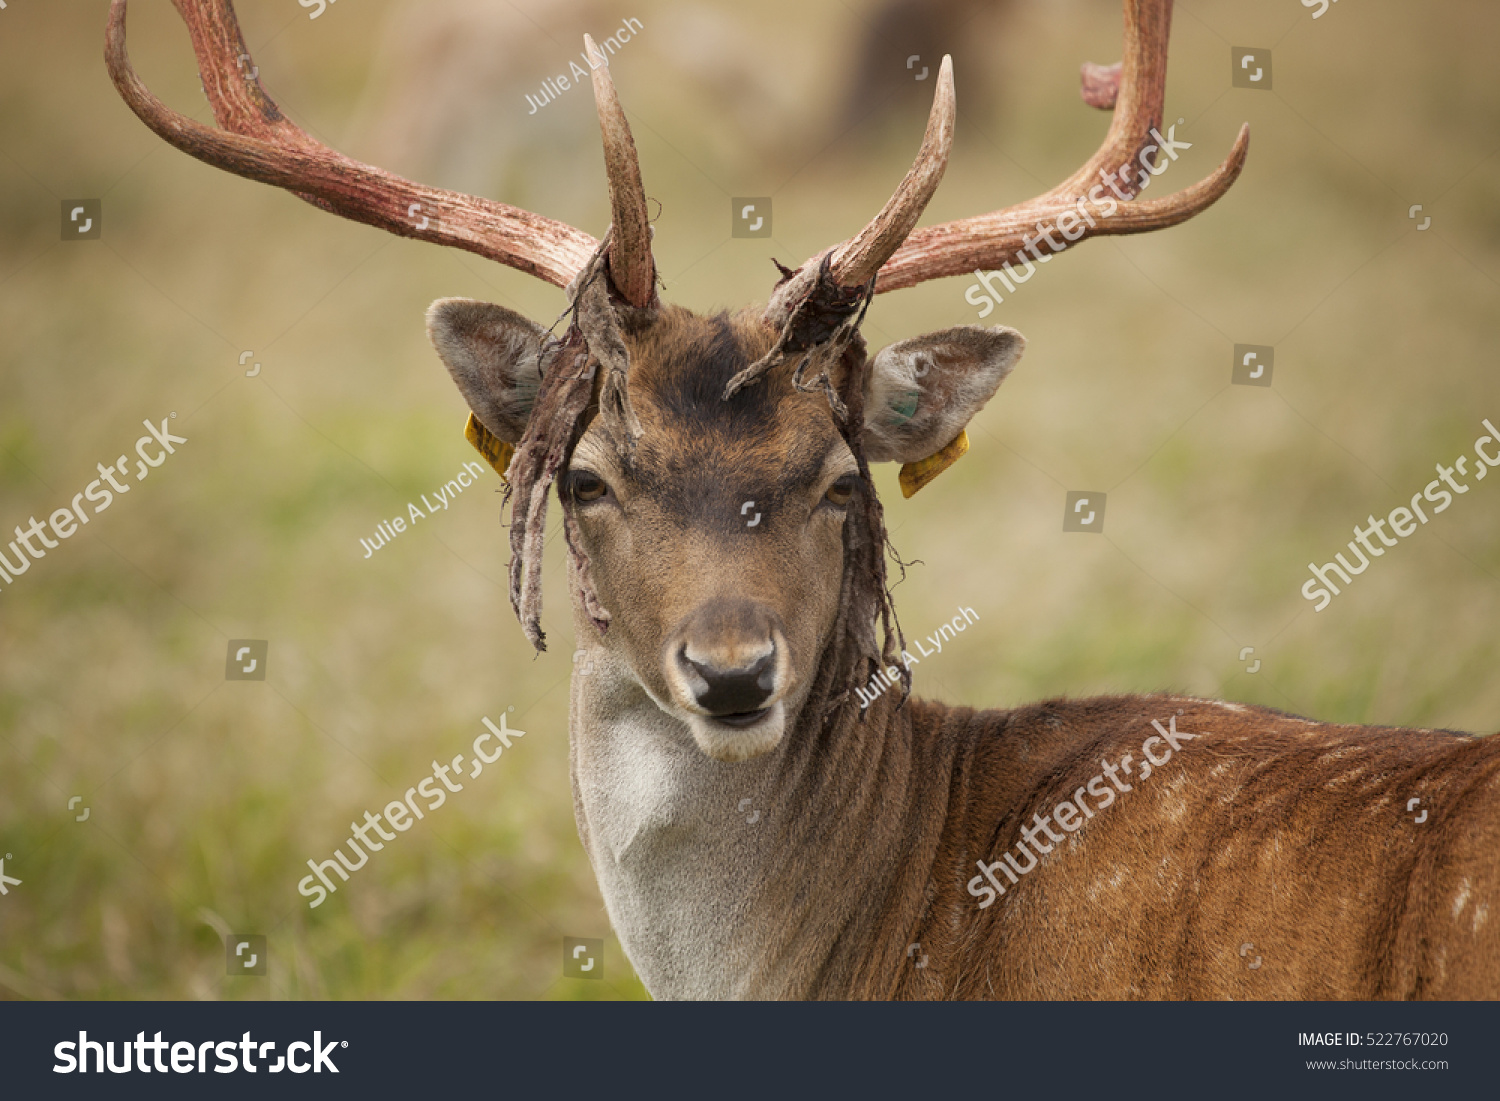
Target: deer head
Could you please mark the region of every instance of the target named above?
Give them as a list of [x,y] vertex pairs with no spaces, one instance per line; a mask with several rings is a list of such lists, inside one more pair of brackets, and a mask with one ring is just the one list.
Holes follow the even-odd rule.
[[1085,100],[1115,113],[1101,148],[1069,179],[1027,203],[933,227],[914,228],[946,169],[956,116],[952,64],[943,60],[926,135],[913,167],[884,208],[855,236],[784,273],[765,307],[706,317],[659,302],[644,189],[633,140],[602,53],[586,38],[605,151],[612,222],[602,241],[564,224],[490,200],[428,188],[352,160],[316,142],[282,115],[255,76],[229,0],[173,0],[189,30],[218,130],[167,109],[134,75],[125,52],[125,0],[112,0],[106,56],[111,76],[127,104],[165,141],[211,165],[289,190],[325,210],[396,233],[478,253],[566,289],[568,326],[561,337],[500,306],[462,299],[440,299],[427,313],[430,338],[472,411],[470,436],[507,476],[512,512],[511,597],[528,638],[542,649],[540,571],[546,498],[555,481],[562,506],[580,645],[604,650],[623,683],[686,728],[702,753],[725,762],[765,755],[801,723],[818,726],[851,702],[853,689],[900,651],[885,575],[885,531],[868,464],[899,461],[908,497],[967,446],[963,430],[1017,363],[1026,342],[1014,329],[965,326],[914,337],[869,355],[858,329],[874,295],[938,278],[1050,255],[1089,236],[1149,231],[1182,222],[1216,201],[1236,179],[1248,149],[1248,127],[1215,173],[1175,195],[1135,201],[1158,169],[1171,0],[1126,0],[1124,61],[1110,68],[1084,66]]

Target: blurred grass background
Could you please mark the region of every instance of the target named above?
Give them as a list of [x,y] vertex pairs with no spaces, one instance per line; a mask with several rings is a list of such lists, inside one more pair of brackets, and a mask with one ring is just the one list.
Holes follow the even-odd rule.
[[[47,517],[170,410],[186,446],[0,596],[0,854],[21,884],[0,900],[0,998],[644,998],[613,938],[601,982],[561,979],[561,938],[611,936],[573,821],[566,746],[571,643],[562,557],[550,550],[546,655],[533,658],[507,605],[498,479],[489,478],[366,562],[358,540],[454,475],[472,453],[460,435],[465,409],[425,339],[421,313],[436,296],[486,297],[550,324],[564,303],[559,292],[475,257],[385,236],[193,162],[152,137],[115,96],[103,68],[104,0],[12,0],[0,16],[0,527]],[[1243,120],[1253,125],[1249,167],[1224,201],[1187,225],[1146,237],[1100,239],[1046,268],[989,318],[1027,334],[1027,358],[971,429],[971,454],[911,502],[900,500],[893,470],[878,473],[898,549],[918,564],[896,593],[907,636],[923,636],[967,604],[981,623],[915,670],[917,692],[977,706],[1009,706],[1048,695],[1168,689],[1283,707],[1321,719],[1493,731],[1500,723],[1500,485],[1486,481],[1380,560],[1322,614],[1299,595],[1308,560],[1327,561],[1363,519],[1401,504],[1499,418],[1500,91],[1491,74],[1500,10],[1485,2],[1341,4],[1316,21],[1294,0],[1178,3],[1166,111],[1193,147],[1153,185],[1152,196],[1193,183],[1223,157]],[[533,114],[523,97],[629,16],[644,25],[613,63],[660,216],[655,249],[669,299],[703,311],[765,299],[776,258],[792,264],[858,229],[906,171],[932,91],[900,59],[934,47],[955,52],[960,108],[955,153],[927,223],[1014,203],[1051,186],[1090,155],[1108,121],[1078,100],[1077,65],[1119,57],[1120,6],[1108,0],[951,5],[931,4],[910,47],[876,4],[432,0],[332,4],[318,20],[290,0],[243,0],[240,17],[263,82],[293,120],[343,151],[429,183],[495,196],[602,234],[609,217],[591,96],[578,88]],[[327,859],[365,810],[379,811],[506,710],[526,737],[312,911],[295,890],[308,858]],[[186,36],[167,3],[137,1],[130,10],[130,54],[148,86],[177,108],[207,119]],[[959,278],[879,298],[865,327],[872,345],[978,319]],[[226,978],[221,937],[233,932],[270,936],[269,978]],[[1109,492],[1103,537],[1061,533],[1068,489]],[[1275,345],[1273,388],[1229,386],[1233,343]],[[60,200],[103,197],[103,239],[61,243]],[[730,197],[774,198],[773,239],[730,239]],[[1232,45],[1274,49],[1271,91],[1230,89]],[[229,638],[270,640],[265,683],[223,680]]]

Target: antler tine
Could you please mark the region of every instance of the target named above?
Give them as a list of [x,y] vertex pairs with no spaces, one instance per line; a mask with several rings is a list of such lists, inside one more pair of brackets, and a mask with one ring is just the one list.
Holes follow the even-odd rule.
[[[1210,206],[1234,183],[1244,165],[1249,143],[1249,124],[1242,127],[1228,157],[1212,174],[1192,186],[1160,199],[1122,203],[1106,217],[1086,214],[1084,203],[1098,203],[1096,188],[1106,181],[1116,196],[1132,200],[1158,169],[1161,153],[1157,136],[1162,119],[1172,0],[1125,0],[1124,52],[1110,128],[1098,151],[1073,175],[1053,189],[1029,201],[990,213],[913,231],[880,270],[876,293],[912,286],[937,278],[997,267],[1021,258],[1023,248],[1039,261],[1089,237],[1144,232],[1181,223]],[[1114,74],[1096,67],[1084,67],[1084,98],[1093,105],[1106,106],[1114,90]],[[1077,224],[1062,243],[1051,238],[1049,223],[1072,212]],[[1133,163],[1142,166],[1139,175],[1125,171]],[[1146,171],[1148,149],[1152,154],[1150,174]],[[1102,200],[1114,203],[1106,191]]]
[[221,130],[212,129],[168,108],[144,86],[130,65],[126,48],[126,0],[112,0],[105,50],[107,67],[118,92],[139,118],[163,140],[203,162],[247,178],[287,189],[320,208],[395,234],[471,251],[564,288],[599,244],[592,236],[558,221],[491,200],[424,186],[352,159],[317,142],[285,117],[261,86],[241,35],[231,0],[173,0],[189,31],[203,82]]
[[586,53],[592,70],[591,81],[602,134],[613,225],[609,248],[610,278],[616,289],[632,306],[645,307],[655,300],[655,269],[651,249],[649,217],[637,152],[628,123],[615,91],[608,67],[608,59],[589,35],[584,34]]
[[956,106],[951,57],[945,55],[942,61],[924,139],[911,169],[883,208],[858,235],[838,247],[831,260],[830,275],[843,287],[863,286],[872,277],[906,239],[934,194],[945,172],[953,140]]
[[[993,269],[1022,257],[1023,249],[1048,255],[1058,253],[1039,235],[1038,224],[1046,230],[1048,221],[1076,208],[1083,195],[1067,200],[1054,191],[1025,203],[989,214],[915,230],[879,272],[876,294],[914,286],[936,278],[971,273],[977,269]],[[1248,153],[1249,125],[1243,125],[1229,155],[1213,173],[1193,185],[1171,195],[1152,200],[1139,200],[1122,205],[1111,218],[1098,220],[1093,227],[1085,225],[1070,247],[1089,237],[1140,233],[1177,225],[1208,208],[1224,194],[1239,175]]]

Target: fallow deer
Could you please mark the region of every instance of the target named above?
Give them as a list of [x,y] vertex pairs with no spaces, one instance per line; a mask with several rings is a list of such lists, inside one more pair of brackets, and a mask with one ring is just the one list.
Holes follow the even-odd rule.
[[[125,0],[112,1],[105,57],[127,104],[161,138],[211,165],[291,191],[325,210],[405,236],[470,250],[567,289],[570,321],[562,338],[503,307],[443,299],[428,312],[429,335],[471,409],[470,436],[509,477],[512,600],[528,638],[540,649],[542,524],[556,479],[570,563],[574,629],[592,667],[571,683],[571,767],[577,824],[617,934],[653,996],[677,998],[1451,998],[1499,996],[1500,740],[1440,731],[1329,725],[1258,707],[1165,695],[1066,699],[979,713],[886,691],[864,708],[856,691],[879,669],[895,674],[902,646],[886,590],[884,520],[868,464],[900,461],[910,491],[965,447],[963,429],[1017,363],[1025,342],[1013,329],[961,327],[907,339],[868,356],[858,326],[874,294],[1018,260],[1045,262],[1066,243],[1032,231],[1066,219],[1068,241],[1180,224],[1223,196],[1245,163],[1248,129],[1211,176],[1169,197],[1134,199],[1158,169],[1171,0],[1126,0],[1122,65],[1085,68],[1085,99],[1115,111],[1102,147],[1068,180],[1026,204],[914,230],[947,162],[956,111],[951,64],[943,63],[925,139],[910,173],[863,231],[784,274],[765,307],[706,317],[659,302],[647,210],[632,137],[601,55],[591,77],[604,140],[613,225],[601,240],[532,212],[411,183],[322,147],[280,114],[252,69],[229,0],[178,0],[220,130],[172,112],[140,83],[125,57]],[[1129,198],[1104,217],[1102,182]]]

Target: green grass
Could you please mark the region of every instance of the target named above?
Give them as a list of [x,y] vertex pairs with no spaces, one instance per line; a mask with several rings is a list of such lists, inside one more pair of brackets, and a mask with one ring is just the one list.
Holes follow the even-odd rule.
[[[100,65],[104,5],[12,5],[0,34],[0,515],[4,530],[61,505],[140,434],[140,420],[177,410],[181,452],[0,596],[0,854],[23,883],[0,901],[0,996],[99,998],[640,998],[646,994],[611,938],[603,983],[561,979],[562,936],[611,936],[574,824],[565,744],[571,641],[560,548],[548,550],[548,654],[533,657],[509,610],[497,480],[490,479],[365,562],[358,540],[470,460],[460,401],[423,336],[422,309],[437,296],[490,297],[550,324],[562,295],[488,263],[340,222],[275,191],[222,176],[160,145],[115,98]],[[1486,482],[1384,558],[1322,614],[1298,595],[1308,560],[1327,561],[1368,513],[1386,513],[1499,417],[1500,192],[1493,149],[1500,92],[1486,74],[1500,12],[1476,2],[1423,11],[1387,0],[1291,24],[1285,4],[1179,4],[1167,105],[1195,145],[1156,186],[1182,187],[1217,164],[1242,120],[1253,122],[1249,168],[1222,204],[1188,225],[1147,238],[1100,240],[1049,266],[991,318],[1027,333],[1027,358],[974,426],[970,454],[909,503],[879,471],[897,547],[918,565],[896,593],[908,635],[922,636],[967,604],[981,621],[916,670],[917,692],[971,705],[1007,706],[1050,695],[1172,689],[1262,703],[1329,720],[1493,730],[1500,724],[1500,480]],[[818,107],[840,81],[854,9],[775,3],[710,7],[755,29],[764,59],[807,110],[785,109],[782,159],[723,138],[728,100],[699,83],[673,36],[687,16],[668,2],[642,5],[643,31],[614,72],[635,124],[650,194],[662,203],[656,250],[670,299],[703,310],[764,298],[774,256],[792,263],[851,231],[886,198],[917,142],[828,141]],[[1025,198],[1072,171],[1102,135],[1105,119],[1077,103],[1076,64],[1117,56],[1117,9],[1101,2],[1067,13],[1025,4],[995,53],[1009,94],[994,124],[966,129],[961,73],[959,141],[930,222]],[[239,5],[263,78],[290,114],[356,155],[373,156],[373,138],[345,133],[362,102],[419,94],[373,62],[387,5],[338,6],[312,27],[277,4]],[[586,95],[562,98],[534,132],[518,92],[480,113],[549,152],[480,168],[476,184],[598,234],[608,220],[601,161]],[[526,738],[312,911],[295,888],[309,858],[326,859],[365,810],[378,811],[508,708]],[[165,99],[203,115],[184,36],[167,9],[132,8],[132,57]],[[872,345],[976,319],[958,278],[878,300],[866,326]],[[515,44],[517,89],[532,89],[580,31],[560,16]],[[1276,42],[1275,92],[1226,92],[1228,40]],[[776,239],[729,241],[727,196],[775,193]],[[56,240],[59,199],[104,194],[105,238],[67,246]],[[221,936],[263,932],[272,939],[269,979],[226,978]],[[1235,341],[1277,345],[1273,389],[1227,386]],[[1110,492],[1104,536],[1061,533],[1065,491]],[[224,682],[228,639],[270,639],[268,681]],[[454,187],[414,157],[392,169]],[[1435,221],[1419,235],[1405,213],[1420,201]],[[264,365],[254,380],[237,363],[244,349]]]

